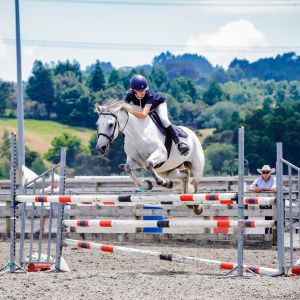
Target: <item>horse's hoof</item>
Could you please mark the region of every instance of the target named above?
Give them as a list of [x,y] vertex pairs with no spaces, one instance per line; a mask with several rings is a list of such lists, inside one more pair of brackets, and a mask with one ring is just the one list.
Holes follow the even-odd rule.
[[173,182],[174,181],[168,180],[167,179],[166,188],[171,189],[172,189],[174,185]]
[[119,164],[118,167],[123,170],[124,170],[125,164]]
[[148,180],[145,180],[144,183],[146,183],[148,186],[147,190],[152,190],[153,186],[152,182]]
[[198,205],[194,205],[193,208],[194,213],[197,215],[201,215],[203,211],[203,208],[202,207]]
[[173,181],[169,180],[166,180],[157,182],[157,184],[169,189],[173,188]]

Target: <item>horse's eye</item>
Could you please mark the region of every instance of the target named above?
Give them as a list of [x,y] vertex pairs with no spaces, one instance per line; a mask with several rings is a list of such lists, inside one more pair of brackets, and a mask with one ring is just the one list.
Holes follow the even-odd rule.
[[111,122],[109,125],[110,128],[114,126],[113,125]]

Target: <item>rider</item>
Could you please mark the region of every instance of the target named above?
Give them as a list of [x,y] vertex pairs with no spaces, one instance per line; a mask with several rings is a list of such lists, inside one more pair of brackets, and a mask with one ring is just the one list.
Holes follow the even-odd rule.
[[131,102],[135,105],[141,106],[142,110],[141,112],[137,111],[130,112],[138,118],[142,119],[146,118],[149,113],[154,110],[158,113],[160,119],[163,125],[174,142],[176,144],[181,155],[187,155],[189,151],[189,146],[185,143],[180,141],[179,137],[175,129],[169,120],[168,115],[167,105],[163,96],[159,94],[153,92],[149,89],[147,81],[145,77],[141,75],[134,75],[130,81],[130,88],[125,98],[125,102],[129,103]]

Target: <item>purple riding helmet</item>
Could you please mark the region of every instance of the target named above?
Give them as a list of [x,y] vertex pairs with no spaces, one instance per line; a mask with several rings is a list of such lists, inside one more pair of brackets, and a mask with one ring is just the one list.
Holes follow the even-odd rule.
[[140,75],[135,75],[131,78],[130,82],[130,86],[132,90],[141,91],[143,91],[147,89],[148,88],[148,84],[146,78],[144,76]]

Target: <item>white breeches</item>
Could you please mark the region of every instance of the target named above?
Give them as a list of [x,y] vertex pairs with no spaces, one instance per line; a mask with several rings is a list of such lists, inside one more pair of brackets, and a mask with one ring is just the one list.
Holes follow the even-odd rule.
[[168,117],[168,112],[167,105],[164,101],[164,103],[161,103],[155,110],[158,114],[161,121],[164,127],[166,128],[171,125],[171,123]]

